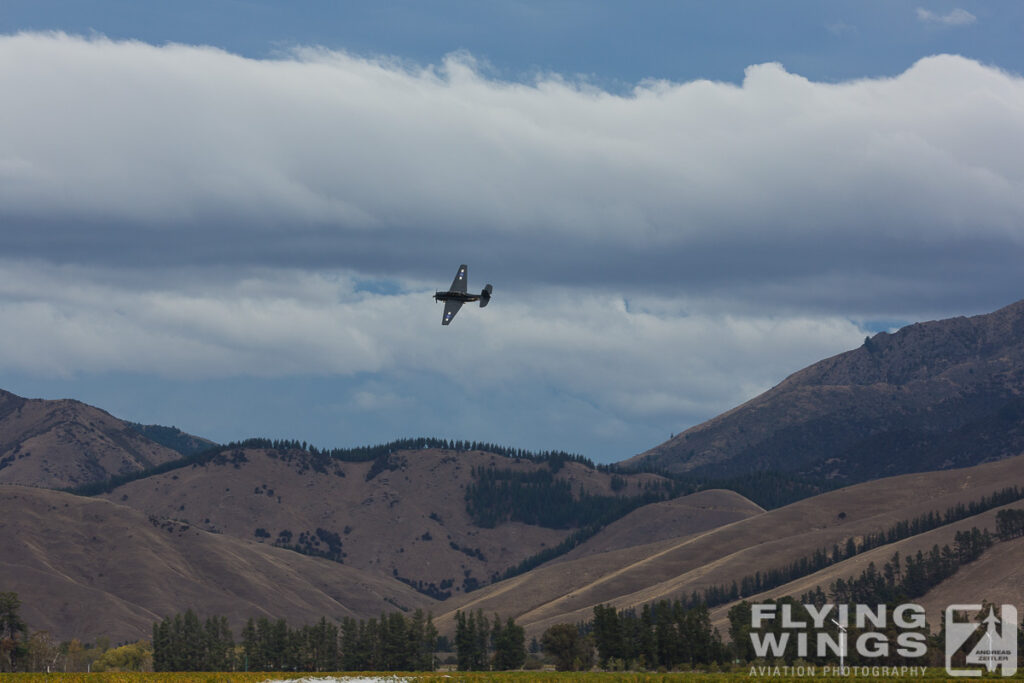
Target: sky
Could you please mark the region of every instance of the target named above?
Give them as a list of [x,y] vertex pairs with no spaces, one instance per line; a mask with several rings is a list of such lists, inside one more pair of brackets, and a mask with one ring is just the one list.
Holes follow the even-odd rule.
[[[169,425],[218,441],[260,437],[301,439],[322,447],[351,447],[418,435],[484,441],[533,450],[566,450],[608,463],[623,460],[761,393],[808,364],[859,346],[867,335],[919,321],[989,312],[1024,297],[1024,3],[1007,1],[530,1],[348,2],[3,0],[0,23],[0,387],[26,397],[80,399],[131,421]],[[467,305],[447,328],[432,293],[447,287],[461,263],[468,264],[471,291],[493,283],[494,297],[486,310]]]

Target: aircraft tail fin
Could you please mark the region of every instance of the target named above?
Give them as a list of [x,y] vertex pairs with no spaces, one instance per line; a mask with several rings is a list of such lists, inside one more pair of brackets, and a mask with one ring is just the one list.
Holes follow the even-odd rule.
[[485,307],[489,303],[491,296],[492,289],[493,289],[491,284],[487,284],[481,293],[479,307]]

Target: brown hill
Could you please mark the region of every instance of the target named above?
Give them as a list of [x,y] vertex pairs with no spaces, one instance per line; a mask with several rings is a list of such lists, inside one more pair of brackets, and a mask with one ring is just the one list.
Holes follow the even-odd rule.
[[177,452],[148,440],[126,423],[97,408],[72,400],[52,400],[28,399],[0,390],[0,484],[18,484],[51,488],[63,488],[104,480],[114,475],[143,470],[180,457]]
[[625,464],[718,477],[769,469],[853,482],[901,473],[973,465],[1024,451],[1024,300],[990,314],[910,325],[893,334],[879,333],[857,349],[826,359],[794,374],[769,391],[630,460]]
[[715,489],[702,491],[686,496],[644,506],[605,527],[601,532],[565,555],[562,559],[570,560],[663,541],[672,541],[764,513],[764,509],[737,493],[726,490]]
[[[612,604],[620,608],[635,607],[661,599],[674,599],[714,586],[727,586],[757,572],[784,567],[797,559],[869,534],[885,531],[895,523],[976,500],[1008,486],[1024,487],[1024,455],[965,469],[903,475],[855,485],[703,531],[651,543],[556,560],[530,572],[444,604],[448,610],[438,622],[447,627],[455,609],[470,609],[513,616],[535,636],[552,624],[590,619],[594,605]],[[933,537],[923,535],[915,541],[903,541],[904,548],[931,548]],[[887,559],[894,552],[891,545],[872,551]],[[932,532],[935,538],[953,535],[953,526]],[[600,535],[591,542],[600,543]]]
[[954,575],[916,601],[926,608],[930,623],[939,624],[940,616],[947,606],[954,604],[978,604],[984,601],[1000,604],[1012,604],[1018,606],[1024,604],[1024,537],[996,544],[977,560],[963,567]]
[[201,615],[227,615],[237,635],[247,617],[287,618],[292,625],[311,623],[323,616],[368,618],[397,609],[432,608],[433,600],[386,576],[252,542],[204,531],[183,523],[156,519],[120,504],[36,488],[8,485],[0,487],[0,590],[17,592],[22,602],[22,616],[33,630],[47,630],[57,639],[109,637],[115,642],[150,637],[153,622],[193,606]]
[[[466,489],[473,481],[472,469],[493,468],[527,474],[548,471],[549,465],[480,452],[457,452],[431,449],[395,452],[384,461],[356,462],[320,461],[300,450],[246,449],[227,452],[203,465],[181,468],[122,485],[103,497],[155,516],[177,519],[226,535],[324,554],[351,566],[404,580],[430,595],[442,598],[468,591],[539,552],[562,542],[574,528],[554,528],[512,521],[489,528],[478,527],[467,510]],[[568,484],[574,494],[583,491],[591,495],[640,495],[646,486],[663,483],[663,478],[647,474],[619,477],[618,491],[613,491],[613,475],[568,461],[553,477]]]
[[[923,596],[911,602],[924,606],[931,631],[937,631],[941,622],[941,615],[947,606],[953,604],[979,604],[985,600],[998,603],[1019,604],[1024,594],[1024,572],[1021,568],[1021,562],[1024,558],[1024,543],[1021,538],[997,543],[978,559],[961,567],[958,572]],[[995,530],[995,516],[1002,508],[1020,509],[1024,503],[1017,503],[991,510],[898,542],[868,551],[810,575],[747,598],[751,603],[789,595],[796,598],[818,587],[827,592],[829,585],[839,579],[848,580],[858,576],[873,563],[878,570],[898,552],[903,559],[920,551],[925,554],[936,545],[953,547],[955,534],[973,528]],[[733,603],[711,610],[712,623],[725,635],[728,627],[727,613]]]

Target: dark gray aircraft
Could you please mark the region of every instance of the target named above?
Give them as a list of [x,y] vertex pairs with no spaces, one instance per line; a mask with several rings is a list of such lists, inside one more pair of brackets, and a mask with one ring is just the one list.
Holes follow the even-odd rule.
[[437,291],[434,296],[435,301],[445,301],[445,306],[441,324],[448,326],[463,304],[478,301],[481,308],[488,304],[491,297],[492,285],[488,283],[479,295],[467,293],[467,265],[463,264],[459,268],[450,288],[448,291]]

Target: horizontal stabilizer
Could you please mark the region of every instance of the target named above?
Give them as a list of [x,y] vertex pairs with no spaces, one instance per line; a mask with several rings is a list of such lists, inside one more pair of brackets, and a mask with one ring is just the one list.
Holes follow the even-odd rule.
[[479,307],[485,307],[489,303],[491,296],[492,289],[493,289],[491,284],[487,284],[481,293]]

